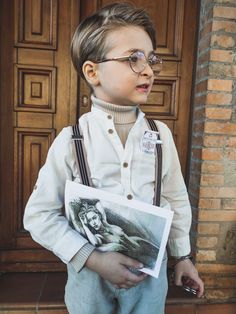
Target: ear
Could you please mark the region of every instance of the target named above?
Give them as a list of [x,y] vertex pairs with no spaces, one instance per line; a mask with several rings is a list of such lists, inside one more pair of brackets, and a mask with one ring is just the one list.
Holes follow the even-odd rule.
[[85,61],[82,68],[83,73],[88,83],[93,86],[97,86],[99,83],[98,68],[98,64],[97,64],[93,62],[88,60],[89,61]]

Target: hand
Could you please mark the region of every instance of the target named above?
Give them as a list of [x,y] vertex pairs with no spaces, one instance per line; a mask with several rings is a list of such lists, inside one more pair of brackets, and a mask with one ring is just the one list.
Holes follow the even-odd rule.
[[136,275],[126,268],[129,267],[140,269],[144,266],[139,262],[120,253],[116,252],[107,252],[105,253],[94,250],[87,260],[85,265],[90,269],[98,273],[103,279],[107,280],[118,288],[123,288],[128,289],[135,286],[145,279],[147,276],[146,274]]
[[197,297],[199,298],[203,296],[204,290],[204,284],[200,277],[199,277],[197,269],[195,267],[191,261],[192,260],[187,259],[177,263],[175,266],[175,283],[178,287],[183,285],[183,279],[185,279],[184,284],[185,284],[191,288],[196,289],[197,291]]

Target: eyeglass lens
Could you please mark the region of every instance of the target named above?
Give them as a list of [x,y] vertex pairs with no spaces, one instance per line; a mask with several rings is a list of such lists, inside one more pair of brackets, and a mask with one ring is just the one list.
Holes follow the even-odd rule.
[[152,69],[154,73],[154,75],[158,75],[161,72],[162,68],[162,61],[159,56],[155,53],[150,54],[150,55],[147,59],[144,54],[144,53],[140,51],[137,51],[131,54],[129,59],[130,61],[130,65],[132,70],[137,73],[141,73],[145,68],[148,62],[149,65]]

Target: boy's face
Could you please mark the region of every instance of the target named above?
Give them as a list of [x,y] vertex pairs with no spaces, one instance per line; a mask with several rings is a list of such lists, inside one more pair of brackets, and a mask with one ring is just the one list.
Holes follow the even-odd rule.
[[[93,86],[95,96],[105,101],[119,105],[132,105],[143,104],[147,102],[147,98],[151,90],[154,79],[153,70],[147,65],[141,73],[137,73],[133,72],[128,61],[110,61],[96,64],[97,68],[98,82],[96,86]],[[107,37],[107,43],[110,48],[105,59],[129,56],[133,51],[137,50],[143,52],[147,58],[153,50],[153,48],[151,40],[147,33],[140,27],[134,26],[126,26],[110,32]]]

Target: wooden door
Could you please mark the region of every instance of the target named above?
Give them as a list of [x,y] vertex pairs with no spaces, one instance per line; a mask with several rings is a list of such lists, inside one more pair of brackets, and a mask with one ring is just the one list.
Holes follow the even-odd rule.
[[[25,204],[33,188],[39,170],[44,162],[48,149],[54,138],[64,126],[75,123],[76,117],[90,110],[90,94],[86,85],[81,79],[77,84],[77,77],[70,60],[70,43],[73,32],[80,19],[90,14],[100,7],[116,1],[104,0],[1,0],[0,5],[1,64],[0,115],[0,168],[1,172],[0,197],[0,271],[54,271],[64,269],[64,265],[51,253],[43,249],[31,239],[30,235],[24,230],[22,222]],[[192,0],[132,0],[136,5],[146,8],[153,20],[157,30],[158,52],[164,60],[164,68],[155,82],[147,104],[142,107],[147,116],[164,121],[172,130],[180,157],[183,173],[186,171],[189,131],[190,102],[196,26],[198,11],[198,1]]]
[[56,135],[64,126],[75,123],[77,114],[77,76],[70,59],[70,44],[72,35],[79,21],[79,0],[2,0],[1,5],[1,134],[0,140],[1,154],[1,201],[0,232],[0,271],[28,271],[61,270],[64,266],[53,254],[43,249],[31,239],[30,235],[23,228],[23,217],[25,205],[32,191],[39,171],[45,160],[48,149]]

